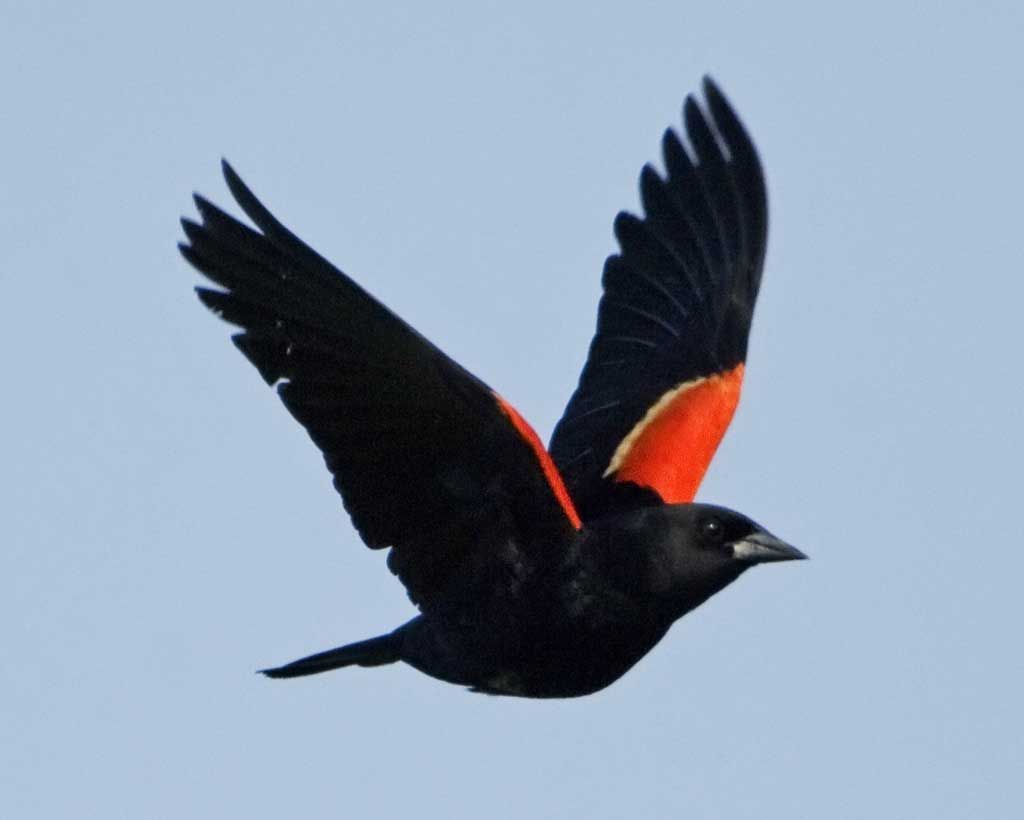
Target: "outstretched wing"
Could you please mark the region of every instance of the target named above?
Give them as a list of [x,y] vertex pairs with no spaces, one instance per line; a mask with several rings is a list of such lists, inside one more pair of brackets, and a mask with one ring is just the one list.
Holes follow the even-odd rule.
[[554,432],[550,450],[584,519],[639,501],[685,502],[692,500],[738,403],[751,321],[761,277],[767,235],[767,198],[761,167],[754,146],[727,100],[709,78],[704,78],[707,114],[690,95],[683,106],[689,152],[670,128],[662,138],[667,177],[661,178],[648,164],[639,177],[644,218],[620,212],[614,224],[621,251],[606,261],[596,332],[578,386]]
[[394,547],[388,561],[422,609],[451,605],[452,600],[471,600],[481,585],[490,585],[555,551],[575,534],[580,522],[558,472],[531,428],[508,403],[434,346],[280,224],[224,162],[224,175],[235,199],[259,230],[251,229],[197,195],[195,201],[203,222],[182,221],[189,242],[179,247],[187,260],[222,289],[196,288],[202,303],[243,331],[232,337],[237,347],[252,362],[323,453],[335,485],[364,542],[372,548]]

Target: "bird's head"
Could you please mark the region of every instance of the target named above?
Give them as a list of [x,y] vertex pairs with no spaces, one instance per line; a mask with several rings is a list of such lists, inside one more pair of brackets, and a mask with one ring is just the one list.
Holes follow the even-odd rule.
[[705,504],[679,504],[663,508],[665,518],[663,535],[655,541],[656,546],[651,556],[651,584],[669,596],[676,605],[682,607],[680,615],[695,607],[730,583],[754,564],[802,559],[808,557],[745,516],[726,508]]
[[627,551],[644,564],[640,573],[634,563],[629,575],[644,585],[642,593],[658,601],[673,620],[699,605],[736,579],[747,569],[756,564],[807,558],[803,553],[775,536],[747,517],[726,508],[705,504],[676,504],[641,509],[619,520],[618,547],[615,551],[623,559]]

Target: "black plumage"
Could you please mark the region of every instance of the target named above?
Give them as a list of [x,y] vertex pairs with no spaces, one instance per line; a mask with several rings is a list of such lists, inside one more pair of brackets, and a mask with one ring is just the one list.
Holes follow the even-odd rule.
[[[197,195],[200,223],[184,220],[183,256],[219,289],[196,288],[201,302],[240,330],[232,339],[322,451],[341,498],[364,542],[372,548],[391,547],[388,561],[422,614],[392,632],[265,671],[270,677],[294,677],[349,665],[372,666],[402,661],[438,678],[495,694],[556,697],[593,693],[622,675],[662,637],[674,621],[758,562],[804,557],[740,514],[709,505],[672,503],[671,483],[629,448],[639,435],[647,446],[670,448],[676,439],[647,424],[662,411],[658,398],[683,396],[688,404],[668,404],[676,427],[703,424],[704,403],[714,411],[724,399],[698,397],[689,388],[742,363],[761,274],[767,221],[765,190],[755,150],[721,92],[705,81],[710,118],[689,98],[683,110],[692,156],[671,130],[664,138],[665,180],[647,166],[640,177],[645,218],[619,214],[614,227],[622,250],[606,264],[597,331],[579,386],[552,438],[551,457],[512,407],[281,225],[224,162],[227,187],[257,229],[253,230]],[[626,481],[607,465],[613,455],[634,470]]]

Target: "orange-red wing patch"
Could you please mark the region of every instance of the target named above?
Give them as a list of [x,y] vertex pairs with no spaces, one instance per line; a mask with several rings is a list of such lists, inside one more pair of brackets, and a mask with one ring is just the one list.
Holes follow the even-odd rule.
[[498,395],[494,394],[499,406],[512,423],[519,434],[533,450],[545,477],[555,497],[575,529],[581,529],[581,521],[559,471],[546,449],[531,426],[518,412],[514,407]]
[[666,503],[684,503],[693,499],[714,454],[732,418],[739,400],[745,365],[741,363],[731,370],[686,382],[667,392],[649,410],[618,446],[605,473],[615,481],[629,481],[655,490]]

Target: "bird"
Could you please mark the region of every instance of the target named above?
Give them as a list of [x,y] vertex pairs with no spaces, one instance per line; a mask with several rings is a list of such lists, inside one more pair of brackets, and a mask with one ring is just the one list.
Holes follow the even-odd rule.
[[405,587],[419,613],[392,631],[260,671],[270,678],[295,678],[349,666],[376,667],[400,662],[436,679],[490,695],[564,699],[592,694],[617,681],[660,641],[676,621],[758,564],[803,559],[805,554],[740,513],[693,498],[736,408],[742,383],[751,323],[764,267],[768,222],[767,192],[759,155],[737,114],[714,80],[704,76],[701,95],[687,94],[682,109],[683,132],[669,127],[661,139],[664,173],[644,164],[639,179],[642,217],[620,211],[613,225],[619,248],[604,263],[596,329],[576,388],[545,449],[535,430],[505,398],[448,356],[284,226],[258,199],[225,159],[221,165],[227,187],[252,227],[196,194],[198,221],[184,217],[180,253],[212,286],[195,287],[202,304],[239,330],[231,338],[319,449],[356,531],[370,549],[388,549],[387,565]]

